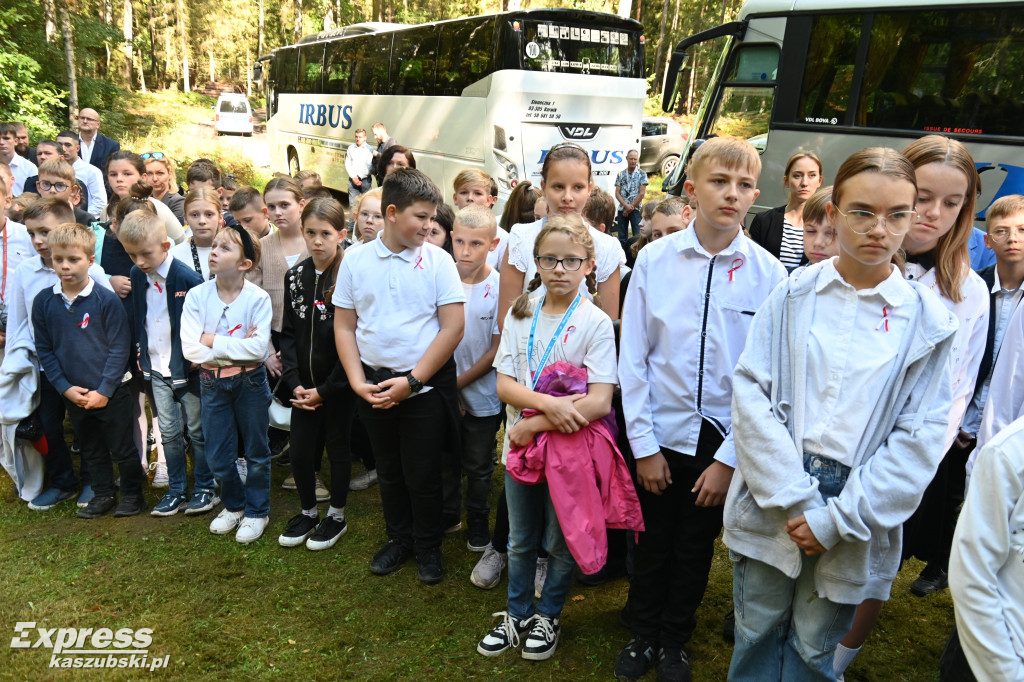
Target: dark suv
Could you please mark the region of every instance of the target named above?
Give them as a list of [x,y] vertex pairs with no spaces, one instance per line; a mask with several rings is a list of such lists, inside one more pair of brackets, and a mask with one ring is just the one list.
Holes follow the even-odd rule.
[[642,123],[642,134],[639,167],[647,173],[658,173],[665,177],[669,175],[677,164],[685,149],[688,135],[683,129],[681,125],[672,119],[661,117],[644,117]]

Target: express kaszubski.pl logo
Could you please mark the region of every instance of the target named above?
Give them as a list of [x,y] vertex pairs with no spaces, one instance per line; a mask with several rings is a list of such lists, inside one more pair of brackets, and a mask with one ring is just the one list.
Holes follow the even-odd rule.
[[149,649],[153,641],[151,628],[132,629],[122,628],[115,631],[109,628],[38,628],[36,622],[17,622],[14,629],[15,633],[10,645],[11,649],[51,649],[50,668],[131,668],[152,671],[169,666],[169,655],[161,657],[151,657]]

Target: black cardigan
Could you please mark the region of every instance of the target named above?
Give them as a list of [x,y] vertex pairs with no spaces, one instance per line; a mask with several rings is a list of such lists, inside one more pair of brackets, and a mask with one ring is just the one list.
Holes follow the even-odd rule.
[[284,305],[279,347],[283,366],[282,381],[290,397],[296,387],[316,388],[322,399],[326,401],[348,387],[348,381],[336,348],[334,333],[334,306],[324,292],[327,278],[323,274],[318,279],[311,257],[288,269],[285,278]]
[[[786,206],[784,205],[761,212],[754,217],[748,231],[751,239],[778,259],[780,257],[784,226]],[[806,256],[802,254],[800,264],[804,265],[809,262]]]

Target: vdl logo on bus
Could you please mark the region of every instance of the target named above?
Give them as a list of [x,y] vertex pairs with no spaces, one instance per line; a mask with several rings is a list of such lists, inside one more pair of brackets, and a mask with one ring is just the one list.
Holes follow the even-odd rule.
[[584,124],[578,124],[571,123],[558,126],[559,131],[565,140],[589,140],[595,138],[600,129],[600,126],[596,126]]
[[349,129],[352,125],[352,105],[327,105],[299,104],[299,116],[298,123],[319,126],[328,126],[335,128]]

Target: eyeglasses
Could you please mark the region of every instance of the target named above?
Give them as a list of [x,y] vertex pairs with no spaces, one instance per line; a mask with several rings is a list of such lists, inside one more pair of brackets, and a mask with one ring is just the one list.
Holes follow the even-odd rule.
[[144,161],[152,159],[155,160],[160,160],[165,158],[164,152],[148,152],[141,154],[141,157]]
[[53,183],[48,181],[39,180],[36,185],[43,191],[49,191],[54,190],[59,193],[66,191],[71,186],[64,182]]
[[373,213],[366,211],[360,211],[358,215],[361,218],[366,221],[376,221],[383,220],[383,215],[380,213]]
[[78,116],[79,120],[81,121],[94,123],[98,123],[100,119],[84,116]]
[[549,256],[538,256],[536,259],[539,268],[543,270],[554,270],[560,263],[566,271],[578,271],[586,259],[578,257],[557,258]]
[[1024,239],[1024,227],[1019,227],[1015,228],[998,228],[989,232],[988,235],[995,243],[1002,243],[1007,241],[1011,234],[1015,235],[1019,239]]
[[884,216],[879,216],[869,211],[857,209],[845,213],[836,206],[836,210],[843,216],[848,227],[857,234],[864,235],[870,232],[877,224],[880,219],[884,227],[894,236],[903,236],[909,231],[917,214],[915,211],[896,211]]

